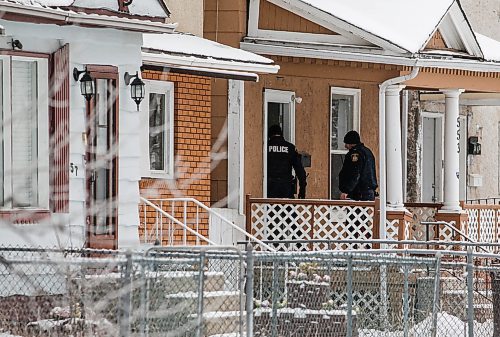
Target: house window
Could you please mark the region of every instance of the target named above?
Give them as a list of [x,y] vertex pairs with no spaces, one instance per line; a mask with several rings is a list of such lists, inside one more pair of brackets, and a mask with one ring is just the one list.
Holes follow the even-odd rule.
[[1,121],[0,176],[0,207],[5,209],[22,208],[39,208],[48,209],[49,191],[48,119],[47,66],[47,60],[23,57],[0,57],[1,99],[0,117]]
[[348,152],[344,147],[343,138],[346,133],[351,130],[359,130],[360,110],[360,105],[361,91],[358,89],[354,89],[331,87],[330,108],[330,194],[330,198],[334,199],[340,197],[340,192],[338,188],[338,175],[342,167],[344,155]]
[[148,146],[148,155],[149,167],[146,174],[148,177],[172,179],[173,175],[174,149],[173,145],[174,135],[173,125],[174,111],[174,86],[172,82],[147,81],[147,104],[148,113],[147,132],[148,138],[147,142]]

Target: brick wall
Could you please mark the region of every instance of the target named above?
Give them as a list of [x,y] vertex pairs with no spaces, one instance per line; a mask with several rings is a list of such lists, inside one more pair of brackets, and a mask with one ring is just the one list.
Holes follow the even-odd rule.
[[[211,79],[206,77],[168,72],[146,70],[141,74],[145,80],[169,81],[174,83],[174,163],[175,180],[143,178],[140,182],[140,191],[142,196],[148,199],[162,199],[176,197],[192,197],[208,205],[210,201],[210,190],[211,112]],[[192,223],[199,219],[199,233],[208,237],[208,218],[203,214],[198,213],[193,205],[188,205],[187,212],[187,221]],[[147,209],[147,216],[148,231],[154,228],[156,213],[151,209]],[[183,220],[183,209],[177,205],[175,215],[182,223]],[[174,234],[175,241],[179,242],[182,238],[183,232],[177,229]],[[187,235],[188,242],[194,242],[196,238],[192,235]],[[168,233],[164,233],[162,240],[166,243]],[[139,230],[142,239],[144,227],[142,225]],[[164,210],[171,212],[171,208],[165,204]],[[143,217],[143,210],[141,209],[141,217]]]

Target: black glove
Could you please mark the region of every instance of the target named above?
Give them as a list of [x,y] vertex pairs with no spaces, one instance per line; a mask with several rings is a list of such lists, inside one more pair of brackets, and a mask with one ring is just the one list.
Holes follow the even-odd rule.
[[306,193],[305,188],[301,187],[299,190],[298,197],[298,199],[305,199],[305,195]]

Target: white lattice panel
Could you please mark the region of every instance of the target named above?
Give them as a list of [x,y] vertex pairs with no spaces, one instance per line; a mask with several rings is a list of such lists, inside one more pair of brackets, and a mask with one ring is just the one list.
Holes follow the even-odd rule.
[[467,236],[472,240],[474,241],[478,241],[478,220],[479,210],[477,209],[466,209],[468,216]]
[[[350,206],[339,206],[321,205],[314,208],[314,239],[334,240],[351,239],[371,239],[373,236],[373,214],[374,210],[372,207]],[[371,244],[362,245],[358,244],[335,243],[331,248],[338,249],[351,249],[360,247],[365,248],[371,248]],[[317,244],[315,249],[323,249],[328,248],[326,244]]]
[[496,217],[495,210],[491,209],[481,209],[480,212],[480,227],[479,225],[480,231],[480,242],[487,242],[489,243],[494,242],[495,236]]
[[[386,239],[388,240],[392,240],[396,241],[398,240],[399,228],[399,219],[396,219],[392,220],[387,220],[386,225]],[[397,244],[390,244],[389,243],[388,248],[397,248]]]
[[409,230],[410,234],[405,238],[412,240],[425,241],[427,236],[426,235],[427,227],[429,228],[428,236],[431,241],[435,237],[435,233],[434,226],[424,226],[420,222],[431,222],[436,221],[435,216],[438,209],[431,207],[409,207],[407,208],[413,215],[413,221],[409,225]]
[[[272,241],[293,240],[311,240],[311,223],[312,215],[310,210],[311,206],[307,205],[275,204],[253,204],[251,212],[252,234],[259,239]],[[275,244],[275,248],[282,250],[296,250],[301,248],[283,243]]]

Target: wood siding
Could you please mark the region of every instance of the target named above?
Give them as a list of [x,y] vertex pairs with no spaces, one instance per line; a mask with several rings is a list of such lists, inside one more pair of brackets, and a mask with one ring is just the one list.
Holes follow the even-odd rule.
[[401,68],[396,66],[327,60],[286,57],[272,57],[281,68],[278,75],[262,75],[258,84],[246,83],[245,91],[245,192],[257,197],[262,196],[263,165],[263,89],[272,89],[294,91],[298,97],[302,97],[302,103],[296,104],[295,119],[295,144],[298,150],[307,152],[312,155],[312,166],[305,171],[309,174],[306,198],[329,198],[329,179],[330,154],[329,148],[330,126],[330,87],[337,87],[361,89],[360,125],[360,133],[362,141],[373,150],[378,166],[378,104],[379,84],[385,80],[399,75]]
[[431,49],[438,50],[445,50],[449,49],[446,45],[446,44],[441,34],[438,29],[435,33],[431,38],[428,43],[424,49],[427,50]]
[[307,33],[318,34],[338,35],[338,34],[330,30],[288,11],[265,0],[260,0],[259,23],[259,29],[282,31]]
[[52,58],[50,104],[51,108],[50,117],[50,139],[52,152],[50,150],[51,160],[51,164],[50,175],[51,179],[50,204],[51,211],[55,213],[69,213],[69,145],[70,141],[69,136],[70,109],[69,72],[69,45],[67,44],[54,53]]

